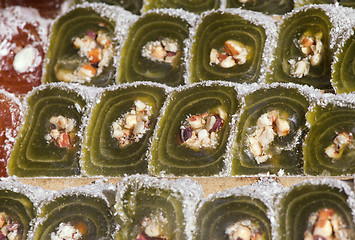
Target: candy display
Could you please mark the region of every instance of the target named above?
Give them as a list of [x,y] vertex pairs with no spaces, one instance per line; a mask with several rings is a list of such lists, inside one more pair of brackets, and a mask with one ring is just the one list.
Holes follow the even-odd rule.
[[19,240],[47,239],[56,240],[102,239],[137,240],[226,240],[351,240],[355,238],[354,147],[354,112],[355,106],[353,52],[355,13],[351,1],[332,1],[326,4],[309,0],[234,0],[170,0],[49,0],[45,2],[15,0],[0,2],[0,239]]

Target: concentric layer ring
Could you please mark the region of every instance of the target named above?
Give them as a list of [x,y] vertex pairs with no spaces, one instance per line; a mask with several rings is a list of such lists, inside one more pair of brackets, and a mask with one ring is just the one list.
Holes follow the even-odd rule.
[[351,35],[345,42],[338,53],[335,57],[336,61],[333,66],[332,80],[333,86],[337,93],[347,93],[355,91],[355,62],[354,58],[355,50],[355,35]]
[[245,1],[227,0],[227,7],[230,8],[237,8],[241,7],[241,8],[255,11],[262,12],[266,14],[271,14],[269,15],[276,14],[282,15],[290,11],[294,8],[293,4],[294,5],[293,1],[287,0],[289,1],[269,0],[260,0],[246,1],[245,3],[241,3]]
[[267,216],[267,208],[261,200],[247,196],[231,196],[214,198],[209,201],[205,201],[202,206],[198,209],[197,213],[196,230],[197,228],[195,240],[212,239],[219,240],[226,239],[226,232],[227,228],[238,222],[246,222],[250,221],[251,224],[257,226],[262,240],[271,240],[271,226],[270,221]]
[[155,0],[147,2],[146,2],[143,8],[144,12],[150,9],[161,8],[176,8],[174,9],[181,8],[189,12],[200,13],[209,10],[213,9],[217,9],[219,7],[220,1],[218,0]]
[[[275,59],[272,65],[273,72],[267,79],[268,82],[291,82],[310,85],[322,89],[330,89],[331,87],[330,83],[331,53],[329,46],[330,37],[329,33],[332,26],[328,17],[322,9],[311,8],[304,11],[301,11],[291,15],[289,18],[285,19],[281,25],[277,47],[275,50]],[[317,34],[321,35],[322,49],[320,55],[320,59],[318,63],[314,65],[309,63],[309,72],[305,71],[306,67],[297,69],[297,63],[308,57],[302,51],[299,42],[302,36],[315,35]],[[292,67],[297,74],[292,75]]]
[[279,217],[278,221],[279,225],[279,235],[278,239],[304,239],[304,234],[306,231],[309,218],[311,214],[325,208],[328,209],[333,209],[335,213],[341,217],[347,227],[351,231],[349,239],[354,239],[354,224],[352,218],[351,210],[347,202],[348,197],[344,191],[336,187],[332,187],[326,184],[319,184],[315,185],[309,184],[301,184],[303,185],[293,187],[281,200],[278,207],[279,209]]
[[[102,94],[100,103],[96,105],[93,111],[93,115],[89,123],[87,132],[86,141],[84,145],[82,161],[82,169],[89,175],[98,175],[121,176],[125,174],[143,173],[147,173],[146,150],[147,152],[149,140],[153,132],[160,109],[166,97],[163,88],[151,85],[141,85],[143,84],[129,87],[125,87],[114,90],[107,90]],[[137,99],[151,107],[151,116],[149,120],[149,129],[138,142],[134,142],[124,147],[120,147],[118,140],[112,136],[112,123],[116,121],[119,117],[130,111]]]
[[[82,117],[85,111],[86,102],[82,96],[78,95],[75,89],[66,88],[65,85],[47,85],[34,90],[31,95],[27,98],[28,109],[21,129],[18,135],[17,140],[8,165],[8,171],[10,175],[24,176],[67,176],[79,174],[79,164],[80,138],[78,133],[81,129],[81,125]],[[52,131],[52,126],[50,119],[58,116],[62,116],[70,119],[74,119],[75,125],[71,132],[74,134],[71,138],[71,146],[60,148],[53,141],[49,141],[46,137]]]
[[113,215],[107,204],[107,202],[100,198],[78,193],[74,193],[72,194],[66,194],[62,196],[59,196],[41,206],[41,211],[37,218],[43,218],[44,220],[39,222],[37,226],[34,230],[34,239],[51,239],[51,235],[58,232],[61,224],[69,224],[80,231],[82,234],[82,239],[112,239],[112,235],[115,229]]
[[[260,89],[251,93],[245,97],[245,106],[242,110],[237,129],[238,129],[234,150],[234,156],[232,164],[232,175],[255,174],[267,172],[276,173],[282,168],[285,172],[296,174],[301,172],[301,163],[302,141],[305,131],[305,116],[309,103],[307,99],[294,88],[279,87]],[[258,123],[264,114],[270,113],[273,111],[278,112],[280,118],[287,121],[289,126],[289,132],[283,136],[279,136],[275,134],[274,139],[266,150],[265,154],[271,154],[271,157],[264,162],[257,163],[255,154],[252,150],[250,140],[254,133],[257,129]]]
[[347,132],[355,136],[355,120],[354,122],[355,114],[355,109],[343,107],[338,107],[328,103],[328,105],[323,107],[316,105],[307,115],[307,120],[311,125],[309,133],[307,134],[303,148],[304,162],[304,169],[307,174],[316,175],[336,175],[351,174],[355,173],[355,165],[354,167],[355,159],[354,154],[353,143],[345,147],[338,158],[334,159],[334,158],[326,154],[326,148],[332,145],[338,133]]
[[[120,63],[120,70],[119,77],[117,81],[121,83],[127,82],[146,81],[158,82],[172,86],[182,85],[184,82],[183,75],[185,71],[185,67],[183,63],[184,55],[184,40],[188,38],[190,24],[182,18],[162,13],[162,14],[151,12],[141,17],[130,29],[130,31],[121,52],[122,57]],[[169,39],[177,42],[178,48],[174,62],[170,63],[155,61],[143,56],[143,50],[145,46],[151,42],[161,41],[163,39]]]
[[[94,10],[90,8],[76,8],[59,18],[54,24],[52,28],[52,33],[50,37],[50,41],[48,51],[46,57],[48,62],[45,68],[46,72],[43,79],[43,83],[58,82],[57,75],[58,69],[63,69],[67,71],[71,70],[73,72],[80,67],[81,62],[83,61],[78,49],[74,46],[73,42],[76,37],[82,38],[91,31],[97,33],[100,31],[108,35],[115,46],[114,36],[115,23],[111,20],[103,17]],[[95,76],[89,81],[81,84],[97,86],[100,87],[114,84],[115,73],[116,71],[114,64],[113,57],[108,61],[108,66],[104,67],[101,73]]]
[[[154,174],[158,174],[162,171],[176,175],[205,175],[205,176],[217,174],[222,170],[225,164],[224,159],[230,128],[229,124],[232,116],[236,111],[239,104],[234,88],[215,84],[209,86],[197,85],[174,92],[170,98],[164,114],[160,120],[157,135],[152,144],[151,160],[150,167]],[[185,121],[187,117],[208,112],[212,113],[218,108],[222,109],[227,114],[222,129],[218,133],[218,142],[216,148],[205,148],[198,150],[194,150],[183,145],[179,144],[178,136],[180,132],[181,124]]]
[[26,239],[28,232],[30,228],[30,222],[35,216],[35,212],[32,201],[28,197],[21,193],[6,189],[0,189],[0,212],[2,212],[12,219],[12,222],[17,222],[19,225],[18,232],[20,239]]
[[[262,57],[266,36],[264,28],[244,19],[243,17],[235,14],[219,12],[213,12],[203,18],[202,22],[199,25],[194,40],[195,40],[191,50],[192,58],[190,64],[191,77],[190,82],[196,82],[210,80],[226,80],[234,82],[256,82],[260,74],[260,70],[262,61]],[[245,64],[238,64],[232,67],[228,68],[221,67],[220,65],[210,63],[210,54],[212,49],[223,49],[224,43],[228,40],[234,40],[243,44],[248,50]]]

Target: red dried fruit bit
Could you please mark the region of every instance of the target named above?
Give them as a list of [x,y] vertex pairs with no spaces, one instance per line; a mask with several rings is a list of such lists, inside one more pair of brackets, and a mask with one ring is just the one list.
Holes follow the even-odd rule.
[[176,55],[178,53],[174,52],[168,52],[167,57],[171,57]]
[[182,129],[181,130],[180,135],[180,139],[182,143],[186,142],[192,135],[193,129],[190,127]]
[[217,131],[221,130],[221,129],[223,126],[224,120],[217,115],[212,115],[214,116],[216,120],[212,128],[209,132],[217,132]]
[[93,30],[89,30],[87,34],[88,36],[94,39],[96,39],[97,35]]
[[72,147],[71,146],[70,140],[69,133],[62,133],[58,138],[58,143],[59,147],[64,148]]

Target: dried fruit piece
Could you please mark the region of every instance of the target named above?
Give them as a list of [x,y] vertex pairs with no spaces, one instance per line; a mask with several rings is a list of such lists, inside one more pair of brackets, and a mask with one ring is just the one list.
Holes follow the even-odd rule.
[[74,119],[68,118],[61,116],[54,116],[49,119],[49,122],[52,124],[50,133],[45,136],[45,138],[49,143],[53,141],[58,147],[63,148],[68,148],[73,146],[74,142],[74,136],[70,137],[70,133],[73,131],[76,124]]
[[142,52],[142,56],[147,58],[153,61],[163,62],[166,63],[173,64],[179,56],[179,46],[177,41],[167,38],[163,38],[163,39],[155,41],[151,41],[147,43],[143,47]]
[[139,100],[135,100],[134,105],[129,113],[124,114],[124,116],[119,118],[119,119],[112,123],[112,137],[116,138],[119,142],[119,147],[124,147],[134,142],[138,142],[142,139],[144,135],[150,128],[150,122],[149,120],[152,113],[152,108],[147,104]]
[[[209,148],[216,148],[218,141],[218,132],[222,129],[224,121],[219,115],[218,113],[205,113],[201,115],[197,114],[187,118],[180,128],[180,133],[179,133],[181,145],[182,144],[186,146],[197,151],[202,149]],[[217,110],[220,112],[221,116],[227,115],[220,109]]]
[[234,40],[227,40],[224,44],[224,51],[219,51],[213,48],[211,49],[210,56],[210,64],[217,64],[223,68],[229,68],[233,67],[237,65],[241,65],[245,63],[247,59],[248,55],[248,48],[241,43],[241,42]]
[[272,158],[271,154],[267,153],[270,146],[274,140],[275,136],[282,137],[286,136],[290,132],[290,128],[289,124],[287,120],[282,118],[277,110],[275,110],[265,113],[258,118],[256,128],[254,133],[248,137],[249,147],[254,156],[255,159],[258,164],[265,162],[270,158]]

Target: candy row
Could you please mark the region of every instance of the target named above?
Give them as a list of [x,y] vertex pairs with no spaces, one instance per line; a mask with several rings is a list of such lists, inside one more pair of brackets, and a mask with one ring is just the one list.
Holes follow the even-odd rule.
[[[119,7],[102,4],[83,4],[75,7],[56,19],[52,25],[48,49],[36,49],[44,43],[37,43],[9,51],[14,54],[14,58],[6,68],[13,69],[16,74],[8,75],[10,79],[1,83],[4,88],[11,92],[13,87],[15,93],[27,93],[29,86],[22,88],[22,84],[13,84],[12,77],[23,74],[29,82],[34,77],[43,83],[64,82],[100,87],[128,82],[143,81],[162,83],[173,87],[208,80],[221,80],[239,83],[252,83],[293,82],[340,93],[353,91],[352,80],[354,76],[352,69],[351,53],[353,48],[354,9],[332,5],[309,5],[295,10],[283,16],[281,22],[277,22],[269,16],[256,12],[238,9],[211,10],[198,15],[178,9],[158,9],[149,11],[140,16],[135,15]],[[5,42],[3,48],[14,46]],[[40,69],[43,58],[43,78]],[[42,53],[46,52],[45,59]]]
[[209,239],[252,240],[291,239],[331,239],[352,240],[355,236],[354,210],[355,206],[354,192],[347,183],[332,179],[311,179],[295,184],[289,188],[285,188],[274,180],[265,178],[249,186],[238,187],[215,193],[205,198],[201,186],[195,181],[188,179],[161,179],[140,175],[136,175],[122,179],[116,186],[100,181],[93,184],[59,191],[50,191],[22,184],[11,179],[0,181],[0,235],[6,239],[65,239],[69,240],[88,239],[112,239],[131,240],[166,239],[186,240]]
[[[54,83],[38,87],[28,94],[24,103],[25,115],[12,152],[13,135],[9,131],[5,148],[11,155],[7,168],[9,174],[22,177],[37,176],[121,176],[138,173],[159,176],[220,176],[264,174],[293,175],[305,174],[314,175],[349,175],[355,173],[354,158],[355,104],[353,95],[342,95],[326,94],[313,88],[294,84],[278,84],[265,85],[255,84],[243,85],[226,82],[210,81],[177,88],[171,88],[161,84],[143,83],[126,84],[104,88],[84,87],[61,83]],[[18,112],[6,108],[4,112],[13,112],[12,120],[20,117]],[[11,121],[8,129],[17,132],[19,121],[11,128]]]

